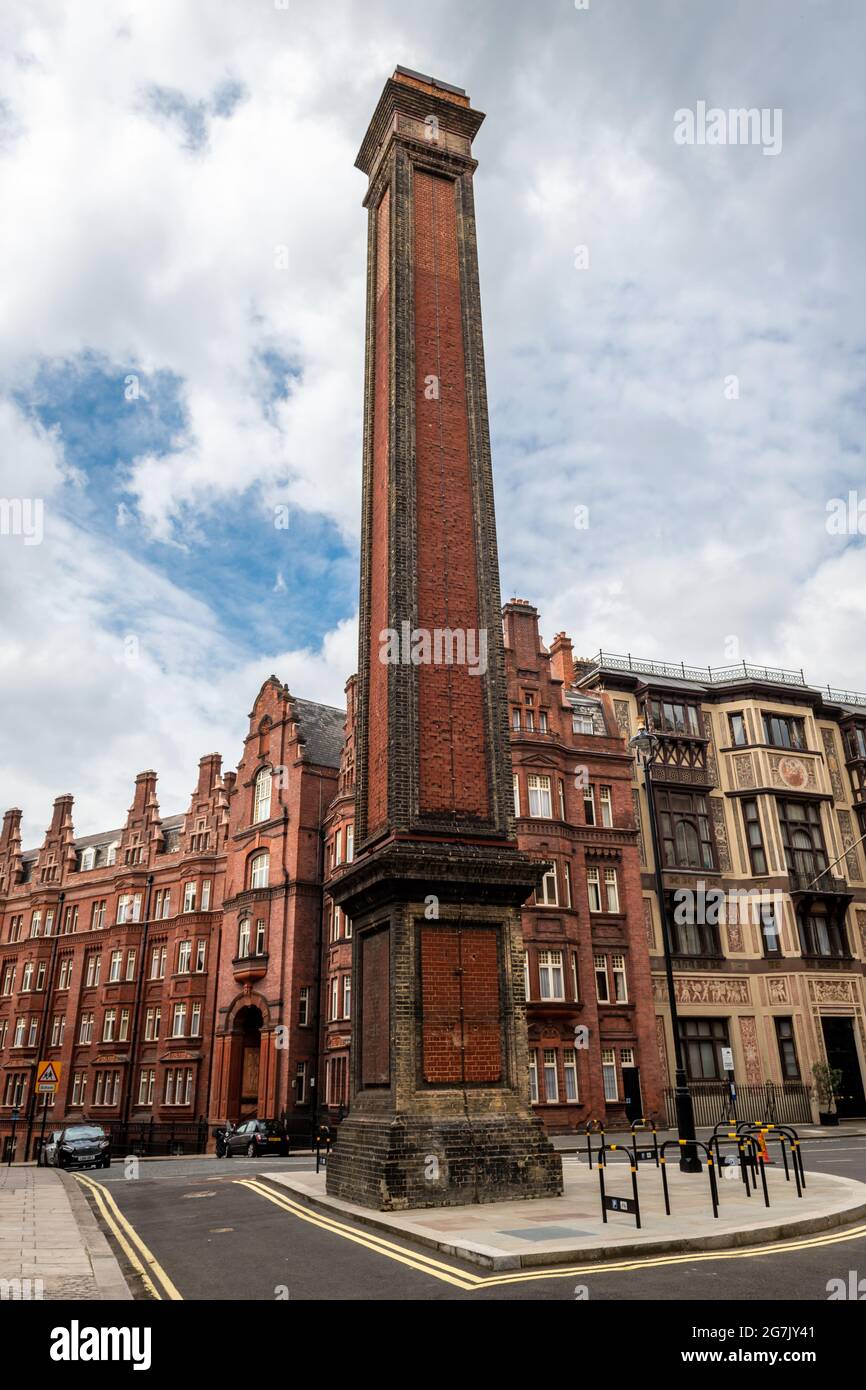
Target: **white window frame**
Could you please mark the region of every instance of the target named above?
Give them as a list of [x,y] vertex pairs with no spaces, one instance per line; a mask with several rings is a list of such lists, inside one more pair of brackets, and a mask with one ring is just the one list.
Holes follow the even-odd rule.
[[[594,955],[593,965],[596,988],[596,999],[598,1003],[607,1004],[611,1002],[610,980],[606,955]],[[604,995],[600,987],[600,975],[604,980]]]
[[546,1001],[564,1001],[565,997],[563,959],[563,953],[561,949],[547,949],[538,951],[538,971],[539,975],[540,999]]
[[[543,1049],[542,1063],[543,1071],[543,1078],[546,1104],[559,1104],[559,1088],[556,1049]],[[552,1096],[549,1092],[548,1081],[552,1077]]]
[[624,954],[613,954],[610,961],[611,972],[613,979],[613,996],[615,1003],[628,1003],[628,984]]
[[604,872],[604,881],[606,912],[617,915],[620,911],[617,870],[613,868],[607,868]]
[[544,875],[538,889],[537,904],[545,906],[559,906],[559,901],[556,860]]
[[591,913],[602,913],[602,903],[600,873],[597,868],[592,867],[587,869],[586,874],[589,909]]
[[269,868],[270,856],[267,850],[255,853],[250,860],[250,889],[262,889],[269,886]]
[[528,811],[529,816],[533,818],[552,819],[551,780],[549,775],[532,773],[527,775]]
[[567,1103],[579,1104],[579,1093],[577,1063],[576,1053],[573,1048],[563,1049],[563,1068],[565,1084],[565,1099]]
[[615,1049],[602,1049],[601,1055],[604,1097],[607,1102],[618,1102],[619,1096]]
[[272,768],[263,766],[256,775],[254,785],[253,816],[253,823],[259,823],[269,819],[271,812],[272,786]]

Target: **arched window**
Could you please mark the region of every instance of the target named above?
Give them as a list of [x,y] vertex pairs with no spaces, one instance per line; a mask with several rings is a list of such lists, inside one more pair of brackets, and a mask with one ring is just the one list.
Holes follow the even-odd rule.
[[702,867],[700,842],[693,824],[685,820],[681,820],[676,824],[675,837],[676,845],[677,863],[684,866],[696,868]]
[[246,917],[241,920],[239,927],[238,950],[238,958],[244,959],[250,956],[251,928],[250,918]]
[[253,822],[257,823],[268,819],[270,815],[271,801],[272,774],[270,768],[266,767],[260,770],[255,779],[254,788]]
[[269,880],[269,853],[265,851],[253,856],[250,862],[250,887],[254,889],[267,887]]

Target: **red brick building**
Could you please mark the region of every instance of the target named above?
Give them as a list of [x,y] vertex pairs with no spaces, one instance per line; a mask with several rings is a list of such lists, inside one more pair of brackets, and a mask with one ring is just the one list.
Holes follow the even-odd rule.
[[548,652],[539,637],[537,609],[514,599],[503,610],[517,835],[519,846],[551,867],[522,914],[532,1099],[550,1129],[573,1129],[590,1117],[606,1117],[608,1125],[662,1111],[662,1082],[654,1035],[655,1026],[632,792],[632,765],[608,697],[575,690],[572,643],[560,632]]
[[[62,1063],[61,1083],[47,1123],[84,1117],[115,1125],[207,1120],[210,1126],[256,1113],[305,1120],[319,1108],[336,1122],[349,1106],[352,925],[326,892],[327,880],[354,857],[355,676],[346,685],[346,711],[293,698],[274,676],[257,695],[238,770],[223,772],[219,754],[205,755],[186,814],[161,816],[155,771],[139,773],[125,824],[97,835],[75,837],[72,796],[58,797],[42,847],[21,853],[20,810],[6,811],[0,843],[0,1133],[18,1106],[25,1124],[34,1104],[35,1062],[48,1057]],[[620,1119],[639,1079],[643,1109],[660,1109],[658,1068],[628,757],[605,695],[575,692],[569,642],[561,633],[547,651],[539,639],[537,610],[515,599],[504,608],[504,624],[517,831],[520,848],[554,867],[523,911],[532,1099],[549,1130],[573,1128],[592,1115]],[[575,1046],[575,1026],[588,1028],[587,1047]],[[35,1111],[32,1136],[38,1136],[42,1111]]]
[[35,1064],[50,1057],[62,1066],[55,1114],[129,1125],[284,1116],[291,1122],[351,1108],[327,1173],[329,1191],[372,1204],[427,1205],[560,1192],[561,1165],[539,1124],[568,1129],[590,1115],[617,1118],[659,1106],[659,1085],[628,759],[604,695],[574,690],[567,638],[543,649],[535,609],[516,601],[501,609],[475,227],[473,141],[484,119],[461,89],[400,67],[384,85],[356,161],[367,178],[368,256],[359,662],[343,711],[297,699],[273,676],[256,696],[238,770],[223,775],[219,755],[205,756],[187,813],[162,819],[153,772],[141,773],[123,830],[76,840],[70,795],[59,798],[41,850],[21,856],[19,810],[7,812],[0,850],[0,1122],[22,1108],[32,1139]]
[[20,809],[6,812],[0,844],[0,1123],[7,1130],[15,1108],[33,1132],[36,1061],[50,1057],[61,1064],[61,1080],[49,1121],[85,1117],[116,1125],[238,1119],[252,1114],[309,1116],[318,1072],[318,999],[320,980],[324,816],[337,790],[344,711],[293,698],[274,676],[258,693],[238,770],[223,774],[219,754],[201,758],[198,781],[186,814],[161,817],[154,771],[137,776],[132,806],[122,829],[75,839],[72,796],[59,797],[41,850],[21,854]]

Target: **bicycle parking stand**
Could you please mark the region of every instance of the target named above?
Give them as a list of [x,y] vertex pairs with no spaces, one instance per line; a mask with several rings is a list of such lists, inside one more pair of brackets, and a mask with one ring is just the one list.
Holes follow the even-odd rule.
[[[626,1145],[607,1145],[602,1142],[597,1163],[603,1224],[607,1224],[607,1210],[623,1212],[635,1215],[636,1229],[641,1229],[640,1209],[637,1176],[637,1168],[630,1150]],[[606,1193],[605,1182],[606,1160],[604,1154],[605,1150],[619,1150],[628,1155],[632,1182],[632,1198],[615,1197]]]
[[665,1149],[672,1146],[682,1147],[688,1144],[692,1144],[699,1148],[704,1150],[709,1178],[714,1218],[718,1218],[719,1196],[715,1173],[715,1167],[710,1147],[699,1140],[672,1139],[664,1142],[661,1146],[660,1155],[660,1163],[666,1214],[671,1216],[670,1200],[666,1169]]
[[585,1125],[584,1131],[587,1142],[587,1159],[588,1165],[591,1169],[593,1162],[593,1153],[591,1139],[592,1134],[601,1135],[602,1156],[604,1162],[604,1145],[605,1131],[600,1121],[593,1119],[589,1119]]
[[[631,1124],[633,1152],[635,1165],[639,1166],[640,1162],[654,1162],[657,1169],[659,1165],[659,1148],[657,1136],[657,1131],[654,1119],[651,1115],[647,1118],[642,1117]],[[652,1150],[638,1147],[638,1133],[651,1133],[653,1146]]]

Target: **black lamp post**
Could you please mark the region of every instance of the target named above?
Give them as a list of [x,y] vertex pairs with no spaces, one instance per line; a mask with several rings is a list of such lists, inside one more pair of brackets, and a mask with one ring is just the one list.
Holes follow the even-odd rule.
[[630,747],[637,755],[643,766],[648,807],[657,896],[661,925],[668,993],[674,1044],[675,1066],[675,1098],[678,1138],[686,1143],[680,1145],[680,1167],[683,1172],[701,1172],[702,1166],[697,1148],[692,1098],[688,1088],[681,1041],[674,983],[671,943],[661,863],[651,767],[658,740],[642,725],[630,740]]
[[8,1142],[8,1154],[7,1167],[11,1167],[14,1156],[16,1144],[16,1130],[18,1121],[20,1117],[20,1110],[17,1105],[12,1109],[11,1116],[11,1136]]

